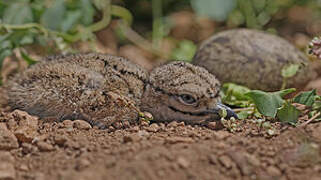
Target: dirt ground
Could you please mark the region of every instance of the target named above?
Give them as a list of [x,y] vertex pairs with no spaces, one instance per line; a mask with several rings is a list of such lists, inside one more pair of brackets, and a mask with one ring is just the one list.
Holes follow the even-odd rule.
[[256,121],[246,120],[236,122],[235,132],[231,133],[229,128],[224,128],[217,130],[212,129],[220,126],[211,126],[205,127],[186,125],[182,123],[173,122],[168,124],[145,123],[141,125],[119,130],[100,130],[81,120],[47,123],[22,111],[16,110],[12,112],[2,112],[0,118],[0,180],[20,179],[25,180],[39,180],[46,179],[50,180],[79,179],[140,179],[144,180],[159,179],[256,179],[264,180],[282,179],[302,179],[308,177],[313,180],[321,179],[321,123],[312,123],[303,128],[297,128],[277,123],[270,123],[273,134]]

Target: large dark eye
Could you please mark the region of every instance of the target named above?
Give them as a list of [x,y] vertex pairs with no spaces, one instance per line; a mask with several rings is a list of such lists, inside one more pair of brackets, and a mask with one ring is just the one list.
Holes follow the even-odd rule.
[[190,105],[194,104],[196,101],[196,99],[190,95],[186,94],[183,94],[179,96],[180,100],[184,103]]

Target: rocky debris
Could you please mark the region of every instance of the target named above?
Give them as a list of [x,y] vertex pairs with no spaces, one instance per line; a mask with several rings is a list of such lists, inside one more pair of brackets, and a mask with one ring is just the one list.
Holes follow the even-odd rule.
[[20,126],[27,126],[34,129],[38,128],[38,117],[29,115],[27,112],[19,110],[15,110],[11,113],[10,113],[7,115],[9,120],[12,119]]
[[124,144],[125,143],[130,142],[137,142],[141,140],[141,136],[140,136],[136,134],[128,134],[130,135],[125,135],[123,139]]
[[190,162],[185,158],[181,156],[177,158],[177,162],[180,167],[184,168],[188,168],[190,166]]
[[132,126],[134,127],[130,127],[129,130],[131,132],[138,132],[140,130],[139,126]]
[[80,158],[82,159],[78,159],[76,163],[76,168],[75,166],[76,170],[80,171],[88,167],[91,163],[88,159],[84,158]]
[[37,146],[39,150],[44,152],[53,151],[54,149],[54,147],[50,144],[46,142],[42,141],[38,141],[37,144]]
[[228,169],[232,168],[233,162],[230,157],[226,155],[222,155],[221,157],[220,155],[218,159],[219,161],[224,167]]
[[[23,143],[24,142],[31,143],[33,139],[39,135],[38,130],[38,117],[32,116],[30,115],[26,112],[18,110],[16,110],[7,115],[10,123],[10,130],[13,131],[14,131],[14,135],[15,135],[19,142]],[[15,124],[13,121],[16,122],[17,125],[12,125]]]
[[218,162],[217,156],[213,154],[210,154],[208,157],[210,163],[214,165],[216,165]]
[[150,132],[154,132],[154,133],[158,131],[160,128],[158,124],[155,123],[151,124],[151,125],[144,128],[146,131]]
[[19,147],[19,145],[17,139],[13,133],[7,129],[7,127],[5,123],[0,123],[0,150],[9,150],[14,149]]
[[174,121],[172,122],[170,122],[167,126],[167,127],[171,127],[176,128],[178,126],[178,122]]
[[65,135],[60,135],[58,134],[53,136],[55,137],[53,138],[55,143],[56,144],[60,146],[62,146],[66,143],[68,139]]
[[0,180],[15,180],[16,178],[16,174],[15,169],[13,164],[14,162],[14,157],[8,152],[0,151]]
[[214,122],[209,122],[207,125],[207,127],[213,130],[216,130],[217,128],[217,122],[213,121]]
[[73,121],[69,120],[64,120],[62,123],[63,126],[61,127],[66,128],[73,128]]
[[223,140],[231,136],[232,134],[226,131],[219,131],[215,132],[215,135],[218,140]]
[[170,144],[181,143],[191,143],[195,142],[192,138],[188,137],[180,137],[176,136],[178,137],[170,137],[166,138],[165,142]]
[[139,130],[137,134],[138,136],[147,138],[148,137],[150,136],[150,133],[144,130]]
[[278,177],[282,175],[282,173],[279,169],[274,166],[269,166],[266,170],[269,175],[273,177]]
[[21,145],[22,151],[24,154],[28,154],[37,152],[38,150],[37,146],[31,145],[33,144],[26,143],[22,143]]
[[81,130],[88,130],[92,128],[92,126],[87,122],[83,120],[74,120],[73,123],[73,127]]
[[232,151],[228,153],[231,158],[236,164],[237,166],[240,170],[243,176],[248,176],[255,173],[255,168],[260,165],[259,160],[257,159],[253,156],[250,157],[251,161],[251,163],[249,162],[248,158],[250,155],[245,152]]

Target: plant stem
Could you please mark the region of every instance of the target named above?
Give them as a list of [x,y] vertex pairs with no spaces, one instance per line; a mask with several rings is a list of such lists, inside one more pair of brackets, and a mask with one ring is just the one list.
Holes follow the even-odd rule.
[[252,111],[256,108],[252,107],[249,107],[247,108],[241,108],[233,109],[234,113],[235,112],[247,111],[252,110]]
[[[66,33],[61,32],[52,30],[46,28],[40,24],[36,23],[28,23],[19,25],[9,24],[0,24],[0,29],[3,28],[7,30],[7,31],[16,30],[26,29],[35,28],[37,29],[44,34],[44,36],[54,35],[59,36],[65,39],[66,41],[71,42],[75,42],[80,40],[82,36],[82,32],[78,31],[75,35],[71,35]],[[128,17],[129,15],[124,12],[127,12],[123,9],[117,6],[113,6],[110,4],[110,0],[108,0],[105,4],[105,6],[103,10],[103,19],[98,22],[88,27],[85,27],[84,30],[90,32],[95,32],[100,30],[106,27],[110,23],[111,17],[111,8],[113,7],[115,8],[114,12],[116,16],[125,17],[130,20],[133,17]]]
[[104,5],[103,12],[103,16],[102,20],[86,28],[90,31],[93,32],[94,32],[98,31],[106,27],[110,23],[111,19],[111,7],[110,0],[107,0],[105,4]]
[[154,49],[159,49],[161,46],[163,35],[164,34],[163,31],[164,29],[162,21],[162,0],[152,0],[152,4],[153,20],[153,25],[152,40],[152,44]]
[[120,20],[119,25],[120,27],[127,39],[138,46],[139,47],[156,55],[160,57],[165,58],[162,52],[158,50],[153,48],[151,43],[144,38],[132,29],[125,23],[121,21]]
[[111,8],[111,14],[114,16],[120,17],[121,19],[125,20],[130,27],[133,21],[133,17],[131,13],[127,9],[120,6],[114,5],[112,5]]
[[288,78],[284,77],[282,82],[281,89],[279,90],[284,90],[286,87],[287,83],[287,79]]
[[313,116],[307,121],[298,126],[300,127],[304,127],[308,124],[314,120],[319,116],[321,115],[321,112],[319,112]]

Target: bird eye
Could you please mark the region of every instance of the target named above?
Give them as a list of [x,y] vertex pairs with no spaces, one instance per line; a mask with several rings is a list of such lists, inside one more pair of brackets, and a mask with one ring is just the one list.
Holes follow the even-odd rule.
[[180,100],[185,104],[192,105],[196,102],[196,99],[192,96],[187,94],[183,94],[179,96]]

